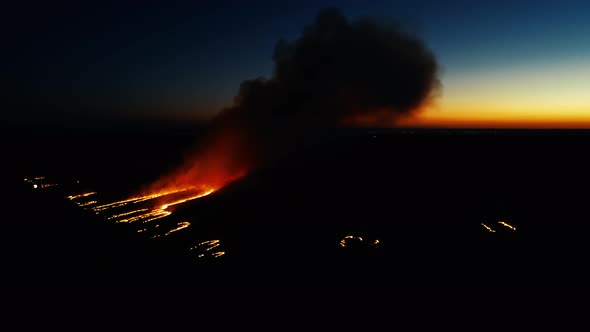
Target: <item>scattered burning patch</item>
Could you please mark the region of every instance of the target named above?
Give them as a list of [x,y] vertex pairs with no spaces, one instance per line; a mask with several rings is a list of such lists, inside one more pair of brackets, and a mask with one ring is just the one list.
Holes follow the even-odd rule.
[[38,176],[36,177],[30,178],[26,178],[25,177],[24,182],[29,183],[32,187],[34,189],[45,189],[58,186],[58,184],[54,183],[48,183],[46,177],[42,176]]
[[494,228],[484,223],[481,223],[481,224],[485,230],[491,233],[495,233],[500,229],[512,231],[516,231],[517,228],[514,226],[504,221],[498,221],[497,224],[504,227],[502,227]]
[[185,188],[169,191],[164,191],[154,194],[138,196],[101,204],[95,199],[97,192],[88,192],[66,196],[67,199],[74,202],[77,206],[93,212],[94,214],[102,216],[107,220],[117,223],[137,224],[137,233],[150,233],[152,239],[167,236],[178,231],[188,228],[191,225],[189,221],[176,222],[171,226],[165,226],[161,228],[169,231],[157,232],[162,224],[156,222],[173,214],[170,207],[203,197],[209,195],[214,192],[214,189],[201,190],[193,188]]
[[209,257],[213,258],[217,258],[225,255],[225,251],[221,251],[220,248],[221,245],[220,240],[210,240],[204,241],[195,246],[191,247],[189,250],[195,254],[199,259]]
[[[110,213],[106,220],[113,220],[117,223],[127,223],[140,222],[144,224],[162,218],[169,216],[173,213],[167,210],[169,207],[206,196],[214,192],[213,188],[204,191],[188,188],[135,197],[91,207],[92,211],[98,214],[103,214]],[[96,200],[91,202],[78,204],[80,206],[86,206],[90,205],[89,203],[95,204]],[[158,204],[161,197],[166,198],[163,204]],[[141,207],[146,205],[149,207]],[[77,195],[81,197],[86,197],[84,196]]]
[[364,240],[363,237],[359,236],[347,235],[342,238],[339,243],[342,248],[351,248],[364,247],[377,246],[381,243],[379,239],[368,240]]
[[[182,217],[176,219],[173,215],[175,206],[210,195],[216,190],[212,188],[201,188],[189,187],[144,195],[139,195],[127,198],[116,200],[109,199],[95,191],[80,191],[80,187],[72,188],[67,185],[54,184],[68,191],[75,191],[72,194],[61,192],[64,198],[76,206],[97,216],[105,221],[118,224],[128,224],[141,236],[151,240],[172,236],[190,227],[192,222]],[[208,257],[217,258],[225,255],[225,251],[219,250],[219,240],[212,240],[193,245],[187,244],[186,249],[192,252],[196,252],[198,258]],[[45,177],[24,178],[27,187],[32,186],[34,191],[46,188],[43,184],[47,184],[49,180]],[[61,193],[59,191],[52,191],[47,194]],[[37,185],[36,189],[33,185]]]

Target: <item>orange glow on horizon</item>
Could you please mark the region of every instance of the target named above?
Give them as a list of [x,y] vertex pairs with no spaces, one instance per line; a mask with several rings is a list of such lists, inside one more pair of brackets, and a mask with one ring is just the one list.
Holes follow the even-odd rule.
[[512,128],[525,129],[590,129],[590,105],[586,108],[576,108],[564,109],[560,112],[556,112],[549,109],[540,107],[535,109],[517,108],[512,110],[498,107],[456,106],[446,105],[442,108],[438,107],[432,107],[421,109],[406,117],[382,116],[380,112],[371,112],[358,116],[345,119],[344,125],[367,127],[392,127],[415,128],[489,128],[508,129]]
[[559,106],[552,107],[551,105],[539,106],[529,106],[508,102],[492,104],[482,102],[481,105],[447,100],[443,99],[439,104],[429,103],[414,111],[410,115],[402,116],[395,116],[395,112],[380,110],[365,113],[344,119],[343,124],[364,127],[393,127],[416,128],[493,128],[548,129],[590,129],[590,101],[587,107],[583,105]]
[[459,108],[449,109],[428,109],[411,117],[400,119],[395,124],[400,127],[452,128],[498,128],[563,129],[590,129],[590,106],[587,111],[581,110],[575,110],[565,111],[561,113],[542,110],[536,111],[522,109],[511,111],[503,109],[486,108],[474,108],[470,109]]
[[468,72],[454,72],[444,78],[441,97],[411,117],[398,120],[397,125],[405,127],[511,128],[552,129],[590,129],[590,71],[590,63],[587,58],[571,57],[549,62],[539,62],[529,61],[497,68],[486,68],[474,69]]

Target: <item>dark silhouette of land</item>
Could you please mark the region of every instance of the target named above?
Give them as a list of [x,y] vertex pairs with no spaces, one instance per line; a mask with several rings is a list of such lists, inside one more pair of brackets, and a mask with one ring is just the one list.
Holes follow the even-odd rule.
[[[583,152],[590,141],[588,131],[356,129],[329,131],[301,145],[289,155],[256,170],[214,194],[176,208],[175,215],[195,220],[191,227],[163,239],[149,239],[140,235],[129,225],[115,224],[77,207],[63,197],[70,187],[121,195],[156,178],[182,159],[183,152],[199,139],[199,130],[173,129],[155,131],[147,128],[88,132],[55,132],[37,128],[36,132],[10,134],[19,141],[8,149],[14,166],[6,176],[14,180],[7,212],[4,237],[8,247],[10,282],[45,287],[60,285],[166,287],[174,283],[197,287],[214,284],[241,287],[256,285],[293,287],[314,286],[387,288],[409,286],[430,287],[461,286],[472,287],[580,287],[588,277],[584,263],[588,251],[587,232],[589,228],[585,191],[588,187],[588,163]],[[187,250],[192,243],[219,238],[226,256],[199,260]],[[64,186],[40,191],[29,188],[21,179],[36,174],[63,180]],[[339,243],[347,236],[362,237],[363,241],[349,240],[345,249]],[[518,228],[513,231],[496,223],[502,220]],[[83,184],[64,185],[72,178],[82,178]],[[497,232],[488,232],[481,223],[492,226]]]

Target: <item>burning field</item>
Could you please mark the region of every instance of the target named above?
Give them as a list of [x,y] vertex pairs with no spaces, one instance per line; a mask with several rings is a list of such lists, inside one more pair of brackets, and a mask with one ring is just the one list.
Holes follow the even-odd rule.
[[[84,169],[94,175],[68,181],[50,176],[27,177],[23,183],[26,195],[19,208],[29,230],[11,234],[23,234],[22,242],[37,249],[28,259],[34,267],[39,252],[51,252],[58,242],[68,246],[53,256],[47,268],[73,272],[86,264],[101,268],[83,280],[110,281],[121,284],[144,282],[154,283],[188,279],[195,283],[270,283],[288,280],[314,284],[360,282],[375,282],[381,285],[400,285],[405,283],[521,285],[547,268],[559,266],[563,274],[585,276],[575,262],[587,249],[582,237],[588,224],[577,222],[583,204],[571,195],[563,194],[564,182],[547,177],[544,189],[534,189],[539,174],[560,168],[555,162],[533,174],[526,171],[541,160],[551,141],[556,145],[551,155],[560,154],[559,146],[574,141],[565,137],[551,139],[507,134],[469,134],[370,130],[342,134],[330,143],[318,144],[270,168],[251,173],[220,188],[186,188],[135,195],[117,194],[125,174],[101,174],[98,169]],[[406,147],[393,157],[382,152],[400,144]],[[63,267],[53,262],[69,256],[74,255]],[[570,169],[570,176],[580,176],[583,167]],[[426,172],[432,164],[438,164],[437,172]],[[472,147],[475,141],[482,151],[474,154]],[[555,278],[553,271],[537,280]],[[523,149],[531,152],[526,158],[520,154]],[[109,186],[100,185],[112,177]],[[556,197],[553,192],[562,192],[561,198]],[[548,241],[559,245],[547,246]],[[351,177],[352,172],[363,175]]]
[[[183,204],[210,195],[216,191],[212,188],[185,188],[125,198],[118,200],[113,200],[113,193],[104,195],[95,191],[79,191],[86,186],[81,186],[79,180],[68,183],[53,183],[43,176],[24,178],[25,185],[40,195],[47,195],[58,196],[68,192],[75,192],[62,198],[84,211],[82,218],[92,219],[97,218],[101,223],[118,224],[125,224],[139,236],[151,240],[169,236],[177,232],[187,229],[194,221],[174,216],[174,209]],[[220,246],[219,240],[207,240],[199,242],[197,237],[194,243],[184,245],[189,246],[194,258],[219,257],[225,254],[222,250],[211,250]],[[215,246],[207,245],[214,242]]]
[[[96,281],[96,269],[116,282],[145,281],[149,283],[186,281],[199,286],[213,281],[231,283],[306,283],[344,285],[354,282],[385,285],[499,282],[518,285],[543,272],[545,264],[558,265],[568,272],[578,271],[575,261],[586,248],[578,239],[559,249],[560,257],[543,245],[547,235],[570,233],[554,230],[554,219],[569,219],[580,198],[564,194],[563,179],[587,182],[584,173],[588,165],[563,152],[557,145],[580,144],[561,137],[558,142],[510,133],[457,131],[399,130],[390,127],[435,103],[441,89],[438,64],[431,50],[416,36],[397,27],[368,19],[349,21],[334,9],[323,10],[296,40],[277,42],[273,56],[273,76],[244,81],[232,105],[218,112],[195,141],[183,136],[123,131],[121,136],[101,132],[92,147],[82,134],[38,133],[31,147],[19,152],[26,157],[19,174],[26,173],[18,207],[30,227],[17,245],[30,254],[20,261],[33,260],[57,243],[59,248],[34,275],[56,269],[51,259],[60,259],[66,275],[77,275],[82,262],[91,268],[86,279]],[[556,155],[569,162],[565,165],[552,160]],[[93,259],[79,248],[95,250]]]
[[[391,126],[400,118],[413,114],[433,101],[439,91],[438,65],[433,54],[418,37],[393,25],[388,25],[369,18],[351,22],[336,9],[326,9],[319,12],[314,21],[304,29],[300,37],[292,41],[281,40],[276,45],[273,56],[274,70],[271,77],[243,81],[232,106],[222,110],[214,117],[196,146],[184,154],[183,160],[148,183],[138,186],[131,195],[118,199],[106,199],[94,191],[75,193],[66,197],[77,206],[114,224],[132,224],[137,232],[152,238],[165,237],[189,227],[195,221],[175,218],[174,209],[180,205],[213,194],[234,182],[291,157],[306,146],[312,145],[328,132],[340,126],[379,125]],[[220,251],[211,254],[219,257]]]

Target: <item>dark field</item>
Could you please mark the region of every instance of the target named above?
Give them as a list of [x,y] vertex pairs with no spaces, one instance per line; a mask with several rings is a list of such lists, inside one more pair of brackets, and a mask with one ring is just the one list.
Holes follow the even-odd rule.
[[[586,239],[590,226],[587,200],[589,184],[587,152],[590,136],[587,131],[468,130],[347,130],[328,132],[272,165],[267,165],[211,195],[179,206],[174,211],[174,219],[190,218],[192,226],[165,237],[150,239],[130,224],[116,224],[73,204],[63,197],[86,190],[96,190],[104,201],[125,196],[174,167],[200,137],[195,129],[171,127],[164,129],[147,128],[128,130],[48,132],[40,129],[16,139],[6,138],[14,164],[9,165],[10,192],[15,201],[9,201],[5,219],[10,282],[45,287],[77,285],[92,287],[110,286],[187,287],[231,286],[332,287],[509,287],[584,287],[589,275],[585,266],[590,247]],[[216,238],[225,254],[216,258],[188,250],[197,244]],[[23,179],[42,175],[61,185],[35,191]],[[505,220],[515,231],[497,222]],[[491,233],[481,223],[496,231]]]

